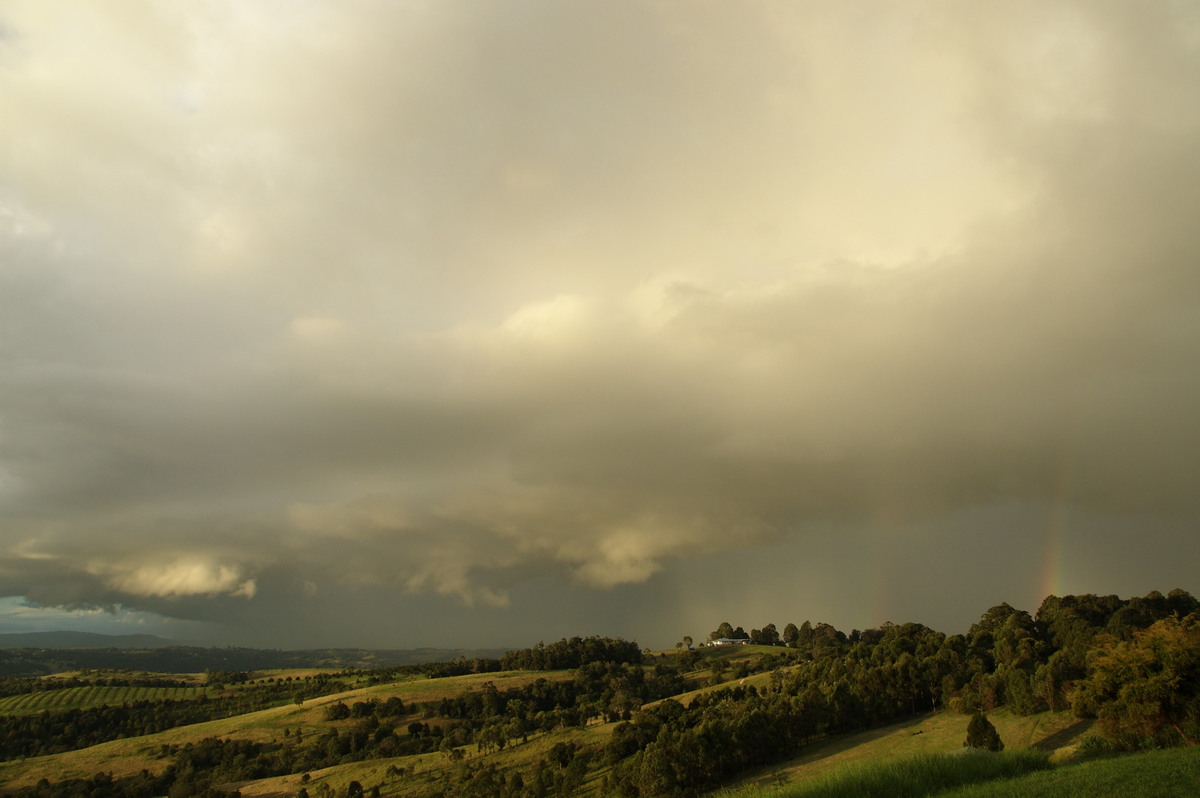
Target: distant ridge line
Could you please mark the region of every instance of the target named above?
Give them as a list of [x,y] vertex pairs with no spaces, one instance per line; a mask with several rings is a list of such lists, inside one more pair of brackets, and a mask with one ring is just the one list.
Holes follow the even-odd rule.
[[178,642],[148,634],[108,635],[99,633],[70,631],[46,631],[44,632],[0,633],[0,649],[44,648],[57,649],[126,648],[158,648],[180,644]]
[[303,668],[359,669],[368,670],[475,659],[497,660],[512,648],[453,649],[431,648],[387,649],[348,648],[318,648],[294,650],[265,649],[207,645],[174,641],[152,635],[109,635],[97,633],[59,631],[55,632],[0,633],[0,677],[34,677],[80,669],[121,670],[129,669],[165,673],[195,673],[207,670],[253,671]]

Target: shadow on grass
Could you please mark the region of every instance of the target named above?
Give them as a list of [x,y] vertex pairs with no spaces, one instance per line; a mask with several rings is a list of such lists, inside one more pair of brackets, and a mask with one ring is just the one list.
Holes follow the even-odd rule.
[[1033,744],[1032,748],[1041,751],[1052,752],[1057,749],[1073,743],[1092,727],[1094,721],[1087,719],[1081,719],[1068,727],[1048,736]]
[[737,779],[736,788],[778,786],[789,781],[789,773],[805,766],[837,755],[918,724],[927,719],[929,715],[921,715],[865,731],[849,732],[815,741],[802,748],[794,758],[746,771]]

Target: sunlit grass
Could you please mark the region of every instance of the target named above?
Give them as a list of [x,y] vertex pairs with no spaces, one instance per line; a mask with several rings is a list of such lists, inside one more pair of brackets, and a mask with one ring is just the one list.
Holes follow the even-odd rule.
[[[834,736],[803,748],[794,759],[755,769],[735,781],[729,788],[745,787],[752,789],[779,786],[807,780],[852,766],[869,764],[898,757],[955,752],[963,747],[969,716],[951,712],[939,712],[860,732]],[[1077,736],[1085,731],[1089,723],[1082,723],[1069,712],[1055,713],[1045,712],[1027,716],[1014,715],[1004,709],[989,713],[989,718],[997,728],[1007,749],[1043,748],[1055,758],[1054,749],[1063,746],[1072,747]]]
[[1010,780],[991,782],[958,789],[941,794],[946,798],[1076,798],[1080,796],[1119,796],[1123,798],[1191,798],[1200,794],[1200,750],[1194,747],[1127,755],[1060,766],[1048,771]]
[[754,792],[739,793],[740,798],[841,798],[846,795],[861,798],[921,798],[964,785],[1001,778],[1009,778],[1050,767],[1047,755],[1038,752],[1024,751],[996,753],[977,751],[967,751],[955,754],[922,755],[851,767],[785,787],[760,789]]
[[840,795],[861,798],[906,798],[933,795],[943,798],[1078,798],[1082,796],[1119,796],[1123,798],[1180,798],[1200,795],[1200,749],[1190,748],[1128,755],[1053,766],[1044,752],[1014,751],[997,754],[985,752],[916,756],[848,766],[795,783],[772,786],[762,785],[718,793],[729,798],[833,798]]
[[22,715],[45,711],[59,711],[117,705],[139,701],[176,700],[187,700],[197,698],[207,691],[203,687],[139,687],[88,685],[9,696],[0,699],[0,715]]

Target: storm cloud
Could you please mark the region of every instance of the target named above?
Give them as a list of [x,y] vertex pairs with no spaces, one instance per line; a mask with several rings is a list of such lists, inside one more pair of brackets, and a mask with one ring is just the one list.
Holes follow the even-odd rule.
[[[862,564],[862,552],[898,546],[936,571],[991,570],[960,598],[972,613],[1000,601],[1041,600],[1045,535],[1069,536],[1086,567],[1057,586],[1070,592],[1198,589],[1178,563],[1197,560],[1200,511],[1200,231],[1193,218],[1200,203],[1200,11],[1194,4],[1066,3],[756,4],[534,3],[3,3],[0,15],[0,593],[49,608],[106,608],[222,624],[229,639],[295,642],[295,607],[309,607],[311,644],[349,639],[320,602],[450,618],[480,618],[517,644],[545,635],[532,608],[549,595],[578,614],[556,619],[649,638],[752,611],[745,624],[818,617],[863,626],[889,620],[968,622],[913,586],[926,577]],[[735,564],[777,589],[776,601],[729,584],[703,607],[684,611],[691,575]],[[628,620],[629,603],[656,600],[675,617]],[[860,592],[874,593],[876,607],[844,610]],[[452,642],[430,631],[416,644]]]

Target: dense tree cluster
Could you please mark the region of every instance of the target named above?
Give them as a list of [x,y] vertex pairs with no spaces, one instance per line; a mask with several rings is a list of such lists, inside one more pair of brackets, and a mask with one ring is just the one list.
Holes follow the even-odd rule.
[[365,674],[370,684],[385,684],[394,682],[406,677],[445,678],[472,674],[497,672],[501,669],[500,660],[492,658],[458,658],[448,661],[403,665],[373,670]]
[[621,663],[640,664],[644,656],[635,642],[612,638],[594,636],[585,638],[575,637],[547,645],[540,643],[535,647],[507,653],[500,660],[502,669],[549,670],[559,670],[579,668],[590,663]]
[[1200,616],[1192,614],[1182,618],[1172,617],[1159,620],[1143,631],[1135,631],[1131,639],[1121,640],[1111,636],[1102,637],[1089,660],[1088,676],[1077,685],[1072,695],[1072,704],[1077,714],[1097,717],[1102,730],[1119,749],[1155,746],[1196,745],[1200,740]]
[[209,684],[238,684],[246,682],[254,678],[253,671],[225,670],[205,670],[205,681]]
[[429,678],[440,678],[473,674],[497,672],[503,670],[567,670],[576,668],[591,662],[617,662],[638,663],[642,662],[642,653],[636,643],[614,638],[594,636],[586,638],[575,637],[548,644],[541,643],[531,648],[509,651],[499,658],[458,658],[449,661],[404,665],[374,670],[370,676],[371,683],[379,684],[394,681],[403,676],[425,676]]

